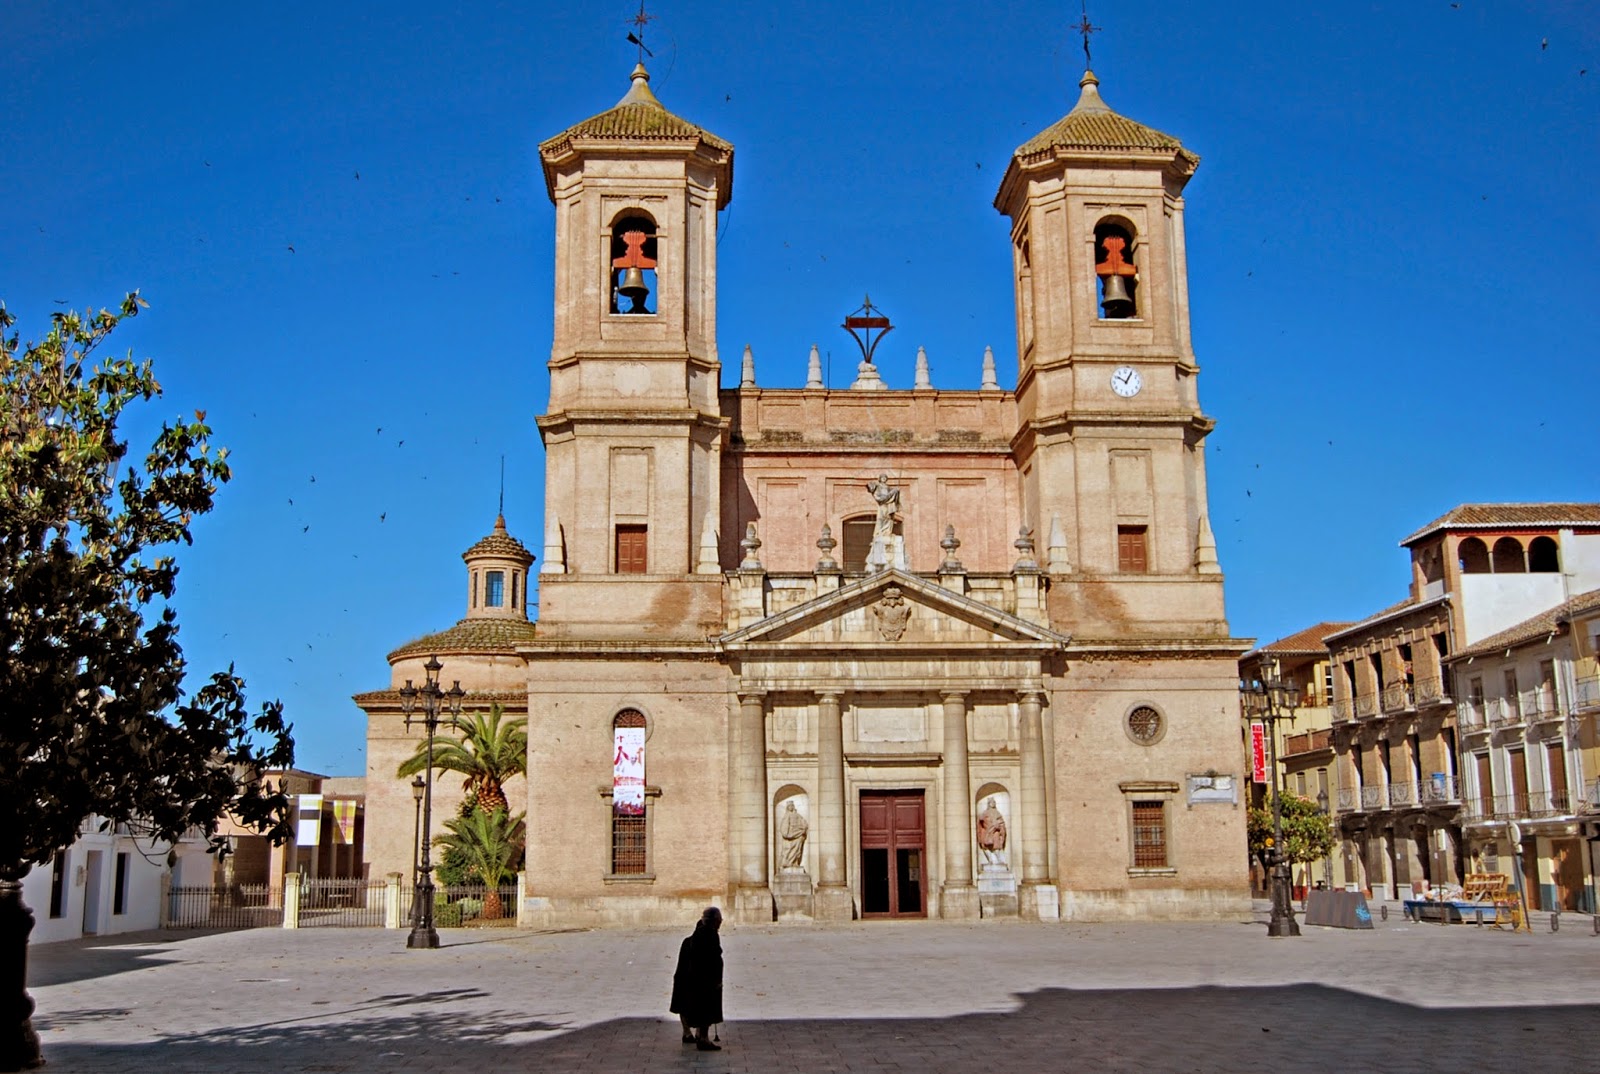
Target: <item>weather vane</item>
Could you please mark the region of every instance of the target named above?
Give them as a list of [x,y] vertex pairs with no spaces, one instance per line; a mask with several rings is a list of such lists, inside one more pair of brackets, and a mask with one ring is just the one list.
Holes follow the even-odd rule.
[[500,480],[499,503],[498,514],[503,517],[504,494],[505,478],[505,457],[503,453],[500,458]]
[[646,27],[649,22],[655,21],[656,17],[646,14],[645,0],[640,0],[639,10],[637,15],[627,21],[637,29],[628,32],[627,37],[628,42],[637,45],[639,52],[638,61],[641,65],[646,55],[653,57],[653,52],[644,44],[644,36]]
[[1099,32],[1102,28],[1092,25],[1087,14],[1086,5],[1086,0],[1082,0],[1082,17],[1080,23],[1074,27],[1083,35],[1083,47],[1086,59],[1086,68],[1092,69],[1092,62],[1090,54],[1090,35],[1095,32]]

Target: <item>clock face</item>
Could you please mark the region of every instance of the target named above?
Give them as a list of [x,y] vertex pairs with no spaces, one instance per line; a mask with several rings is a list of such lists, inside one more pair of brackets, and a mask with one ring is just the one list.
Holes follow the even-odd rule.
[[1120,396],[1130,398],[1138,394],[1142,387],[1142,379],[1138,371],[1129,366],[1121,366],[1114,370],[1111,376],[1111,386],[1113,391]]

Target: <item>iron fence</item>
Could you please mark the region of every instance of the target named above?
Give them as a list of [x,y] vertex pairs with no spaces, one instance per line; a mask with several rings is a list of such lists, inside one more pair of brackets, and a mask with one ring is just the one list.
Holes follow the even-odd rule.
[[[514,927],[516,922],[516,884],[504,884],[494,888],[479,884],[435,885],[434,923],[436,928],[473,927]],[[402,906],[406,908],[405,924],[414,921],[416,889],[408,888],[403,891]]]
[[302,928],[325,927],[384,927],[388,885],[356,878],[320,878],[301,881],[298,925]]
[[234,885],[230,887],[173,887],[168,894],[166,927],[177,929],[204,928],[230,929],[281,926],[283,922],[283,902],[281,889],[260,885]]

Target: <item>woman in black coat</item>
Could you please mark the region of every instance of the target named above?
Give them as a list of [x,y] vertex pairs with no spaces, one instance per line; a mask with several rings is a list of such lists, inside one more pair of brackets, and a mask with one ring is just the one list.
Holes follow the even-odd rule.
[[720,1046],[709,1039],[709,1027],[722,1022],[722,989],[723,961],[718,931],[722,922],[721,912],[715,907],[709,907],[702,914],[692,935],[683,940],[674,977],[670,1011],[679,1014],[684,1031],[683,1043],[695,1042],[699,1050],[719,1050]]

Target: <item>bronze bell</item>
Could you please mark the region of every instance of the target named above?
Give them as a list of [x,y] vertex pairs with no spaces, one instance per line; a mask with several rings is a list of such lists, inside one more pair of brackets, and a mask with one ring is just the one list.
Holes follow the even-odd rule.
[[632,308],[625,312],[634,313],[647,313],[644,303],[649,291],[640,268],[631,266],[625,270],[618,288],[619,293],[632,301]]
[[1115,319],[1132,317],[1135,311],[1133,301],[1121,274],[1113,274],[1104,277],[1103,293],[1101,304],[1106,317]]

